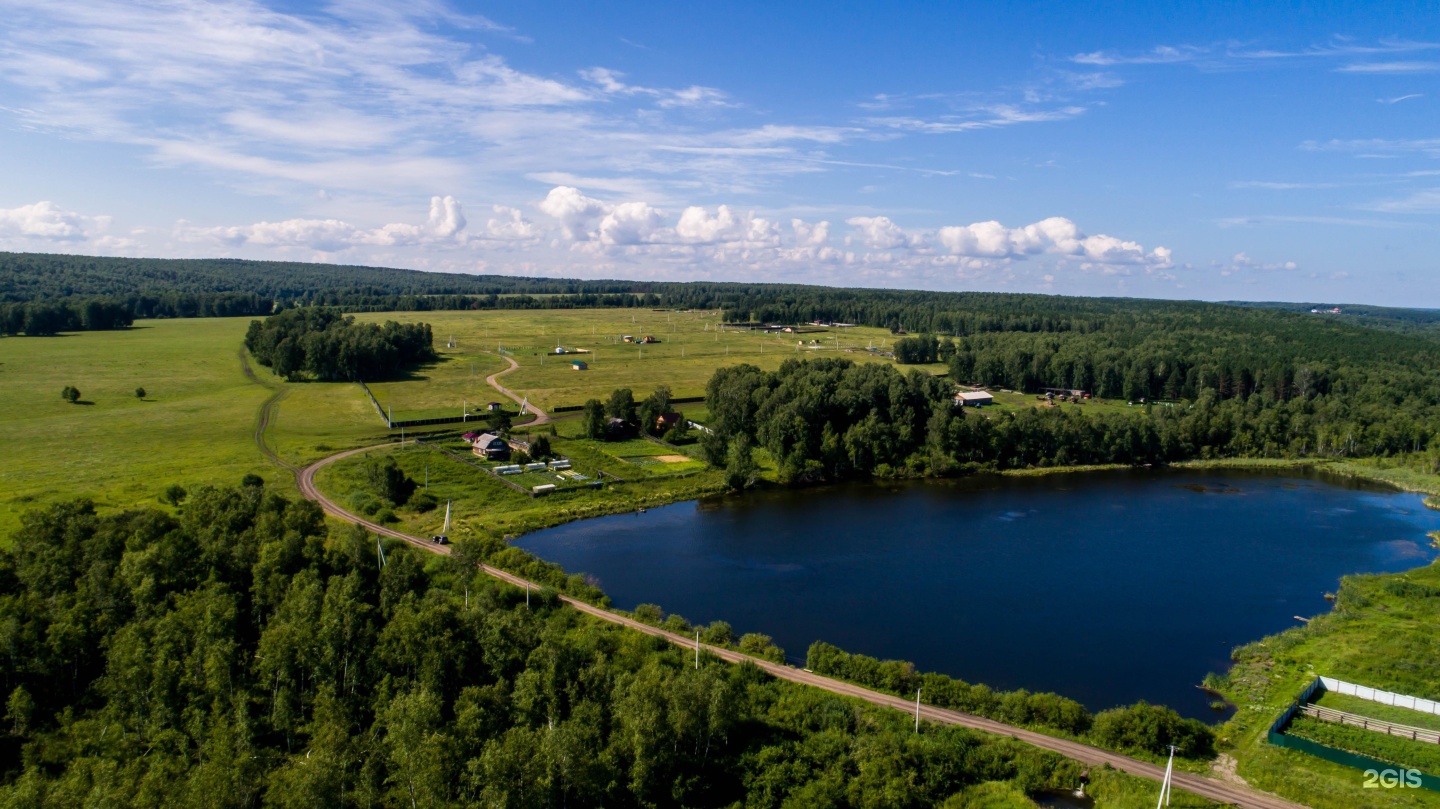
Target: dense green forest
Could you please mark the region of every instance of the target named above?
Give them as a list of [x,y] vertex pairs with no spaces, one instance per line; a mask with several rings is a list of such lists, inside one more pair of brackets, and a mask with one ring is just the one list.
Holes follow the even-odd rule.
[[374,381],[394,377],[405,369],[434,358],[432,333],[429,324],[357,324],[338,309],[324,307],[285,310],[262,321],[252,321],[245,338],[245,346],[261,364],[272,369],[275,374],[292,381],[309,377],[322,381]]
[[[731,486],[754,480],[751,447],[762,446],[777,463],[780,483],[795,483],[871,476],[956,474],[978,470],[1085,464],[1139,464],[1222,457],[1345,457],[1404,454],[1431,466],[1440,465],[1440,408],[1434,361],[1410,367],[1394,357],[1377,357],[1370,367],[1301,368],[1290,381],[1280,372],[1273,382],[1217,389],[1203,371],[1191,370],[1200,388],[1176,391],[1189,399],[1091,415],[1082,405],[998,411],[955,407],[950,383],[917,370],[905,374],[891,366],[837,359],[789,360],[772,373],[746,364],[718,370],[706,386],[711,431],[700,438],[709,462],[730,471]],[[950,358],[953,376],[969,379],[962,349]],[[1025,352],[1024,337],[996,345],[996,352]],[[1142,367],[1147,356],[1134,351],[1121,356],[1131,368]],[[1034,368],[1033,356],[1020,368]]]
[[[320,508],[247,486],[192,491],[174,515],[153,510],[100,515],[84,500],[30,512],[0,559],[0,685],[7,695],[0,758],[0,805],[35,807],[110,806],[335,807],[409,806],[818,807],[931,807],[1020,806],[1025,792],[1076,784],[1080,765],[1002,737],[928,725],[915,735],[906,716],[768,678],[755,666],[732,666],[707,657],[697,670],[689,654],[657,639],[589,619],[545,592],[531,598],[478,573],[464,555],[432,557],[401,545],[386,545],[381,565],[375,537],[350,527],[328,535]],[[1119,776],[1092,772],[1098,791]],[[1012,797],[1005,803],[981,803],[999,792]]]

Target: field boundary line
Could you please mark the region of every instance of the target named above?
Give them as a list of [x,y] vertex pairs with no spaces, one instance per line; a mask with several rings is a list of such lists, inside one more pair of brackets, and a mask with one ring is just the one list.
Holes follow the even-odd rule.
[[253,371],[249,363],[246,349],[242,347],[238,353],[243,372],[248,379],[266,389],[273,391],[272,395],[263,402],[257,414],[253,436],[256,446],[267,459],[295,475],[298,480],[301,471],[299,467],[284,460],[270,447],[266,439],[266,434],[276,415],[281,401],[288,395],[289,389],[283,385],[277,387],[260,380]]

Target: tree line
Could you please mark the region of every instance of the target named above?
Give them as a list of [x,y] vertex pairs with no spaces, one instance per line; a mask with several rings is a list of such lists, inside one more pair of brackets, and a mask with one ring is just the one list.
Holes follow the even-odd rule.
[[1404,455],[1419,468],[1438,468],[1440,419],[1433,386],[1409,392],[1396,387],[1410,377],[1402,374],[1386,383],[1384,359],[1368,374],[1313,374],[1302,391],[1289,383],[1283,391],[1262,384],[1244,394],[1224,397],[1213,387],[1203,386],[1192,399],[1139,405],[1122,411],[1087,412],[1084,405],[993,410],[956,407],[953,383],[915,369],[906,374],[891,365],[826,358],[787,361],[773,372],[745,364],[717,370],[706,386],[710,431],[699,438],[710,464],[726,469],[732,486],[743,487],[758,477],[752,451],[762,447],[774,462],[782,484],[872,477],[948,475],[999,469],[1096,464],[1145,464],[1226,457],[1337,458]]
[[1121,752],[1164,756],[1173,743],[1179,756],[1207,760],[1215,755],[1216,736],[1213,730],[1201,721],[1184,718],[1171,709],[1141,701],[1131,706],[1111,708],[1094,715],[1077,702],[1052,693],[1034,693],[1024,690],[1000,692],[981,684],[971,684],[938,673],[919,673],[911,663],[848,653],[832,645],[817,641],[808,650],[806,667],[817,673],[832,676],[896,695],[911,695],[919,689],[929,704],[983,716],[1007,723],[1040,728]]
[[405,369],[435,357],[431,327],[426,323],[402,324],[391,321],[383,325],[355,323],[353,319],[332,308],[288,309],[263,320],[252,321],[245,338],[245,346],[261,364],[289,380],[311,378],[322,381],[374,381],[393,377]]
[[5,734],[0,739],[0,804],[17,806],[420,807],[813,807],[973,807],[999,787],[1017,804],[1025,794],[1076,785],[1082,765],[1005,738],[952,727],[926,727],[917,736],[904,715],[770,678],[754,665],[732,666],[706,656],[697,670],[689,652],[564,608],[551,590],[527,595],[479,573],[463,551],[439,560],[398,543],[384,543],[354,527],[327,532],[319,507],[279,497],[253,482],[236,488],[199,488],[177,495],[178,509],[99,514],[84,500],[30,512],[0,554],[0,670]]

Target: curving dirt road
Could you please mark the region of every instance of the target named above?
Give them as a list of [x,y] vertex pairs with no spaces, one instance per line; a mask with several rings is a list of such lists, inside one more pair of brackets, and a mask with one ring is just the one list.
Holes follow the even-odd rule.
[[[518,404],[524,403],[526,400],[519,395],[500,384],[497,378],[517,369],[520,365],[513,358],[503,355],[499,355],[508,362],[510,367],[487,376],[485,382]],[[552,418],[534,404],[526,404],[525,409],[529,410],[535,417],[535,419],[523,425],[527,427],[541,425],[549,422]],[[523,408],[521,414],[525,414]]]
[[[1163,767],[1081,743],[1058,738],[957,711],[921,705],[920,717],[933,722],[964,727],[1013,738],[1092,766],[1107,764],[1120,771],[1159,782],[1164,776]],[[915,710],[914,702],[799,669],[754,658],[732,650],[706,646],[705,651],[731,663],[751,662],[775,677],[909,713]],[[429,552],[450,555],[451,548],[383,526],[346,511],[319,491],[314,482],[315,473],[329,464],[360,453],[396,445],[390,443],[338,453],[302,469],[297,476],[302,495],[320,505],[330,516],[360,526],[373,533],[401,540]],[[1302,805],[1236,784],[1177,771],[1172,779],[1178,787],[1208,799],[1248,809],[1306,809]],[[561,594],[560,601],[594,617],[669,641],[677,646],[693,650],[696,641]],[[482,572],[517,587],[541,589],[538,585],[513,574],[482,564]],[[516,397],[493,381],[503,371],[491,376],[490,383],[511,397]],[[536,408],[537,418],[544,415]]]

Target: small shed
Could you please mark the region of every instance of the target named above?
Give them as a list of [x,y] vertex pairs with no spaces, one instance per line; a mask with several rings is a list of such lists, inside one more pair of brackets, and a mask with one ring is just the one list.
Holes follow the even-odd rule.
[[500,402],[494,401],[487,403],[485,407],[488,412],[496,412],[501,410],[502,406]]
[[572,369],[576,371],[583,371],[588,370],[588,363],[578,359],[571,362]]
[[656,427],[658,432],[663,432],[677,425],[682,422],[683,416],[677,412],[667,412],[659,414],[656,418]]
[[956,402],[962,406],[975,407],[979,407],[993,404],[993,397],[990,393],[981,391],[962,391],[957,394],[955,398]]

